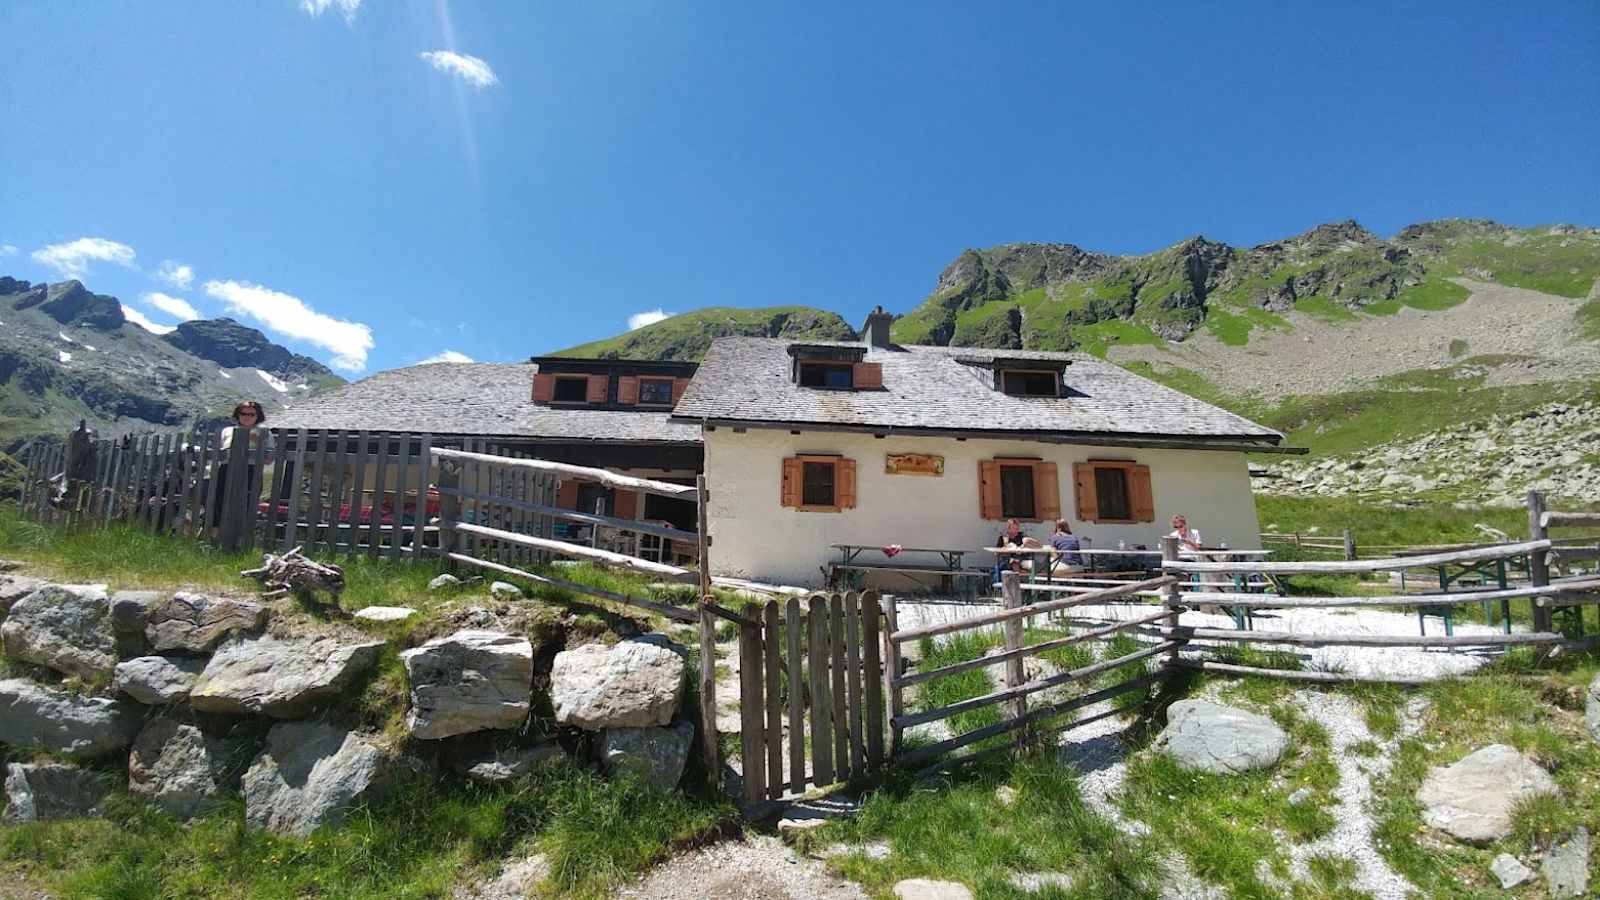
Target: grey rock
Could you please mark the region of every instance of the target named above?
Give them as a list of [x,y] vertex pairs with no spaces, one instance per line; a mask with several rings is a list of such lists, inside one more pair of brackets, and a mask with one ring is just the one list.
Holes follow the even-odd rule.
[[564,755],[562,748],[553,741],[525,748],[490,749],[483,753],[457,759],[456,768],[470,780],[488,783],[497,783],[513,780],[529,773],[542,765],[561,759]]
[[1312,799],[1313,793],[1310,787],[1301,787],[1288,796],[1287,801],[1290,805],[1300,805]]
[[196,711],[228,714],[253,713],[287,720],[307,714],[319,704],[337,697],[374,665],[384,641],[348,644],[332,638],[302,638],[280,639],[265,637],[256,639],[234,641],[222,646],[208,663],[190,693],[190,704]]
[[477,731],[520,726],[530,710],[533,669],[533,647],[527,639],[493,631],[465,630],[429,642],[401,654],[410,684],[411,705],[406,724],[415,738],[436,739]]
[[90,680],[109,680],[116,662],[116,648],[110,624],[108,596],[104,585],[47,585],[13,603],[0,632],[5,655]]
[[116,690],[148,705],[165,705],[187,701],[190,691],[205,665],[205,660],[180,657],[145,656],[117,663],[112,681]]
[[682,776],[694,737],[694,725],[687,721],[680,721],[668,728],[612,728],[605,731],[601,739],[600,752],[603,768],[611,775],[627,772],[665,792],[675,788]]
[[204,811],[223,791],[237,785],[238,780],[232,757],[237,748],[226,741],[205,735],[197,726],[161,716],[149,722],[135,740],[129,759],[129,792],[158,806],[177,818],[187,820]]
[[1020,891],[1027,893],[1037,893],[1048,889],[1066,892],[1072,890],[1076,880],[1069,874],[1057,872],[1025,872],[1012,874],[1009,879],[1011,886]]
[[96,758],[127,748],[139,728],[139,718],[134,707],[111,699],[86,697],[33,683],[25,679],[0,680],[0,742],[18,748],[38,748],[83,758]]
[[416,610],[409,607],[379,606],[368,606],[354,613],[354,618],[376,622],[385,622],[402,621],[416,614]]
[[1157,741],[1185,768],[1222,774],[1240,773],[1272,766],[1278,761],[1288,744],[1287,734],[1267,717],[1231,707],[1202,700],[1183,700],[1172,704],[1168,710],[1168,724]]
[[1600,675],[1597,675],[1589,684],[1586,692],[1585,719],[1591,735],[1596,741],[1600,741]]
[[155,591],[139,591],[126,590],[113,592],[109,597],[111,624],[119,657],[124,659],[147,655],[148,645],[145,634],[150,611],[162,602],[163,595]]
[[1520,800],[1541,794],[1558,792],[1557,785],[1548,773],[1510,746],[1495,744],[1480,749],[1447,767],[1437,767],[1431,770],[1418,791],[1417,801],[1424,806],[1423,819],[1428,825],[1471,843],[1487,843],[1510,834],[1512,809]]
[[683,693],[685,665],[681,656],[661,640],[640,639],[623,641],[610,648],[596,643],[556,654],[551,675],[551,697],[558,723],[590,730],[626,727],[654,727],[668,724],[676,714]]
[[146,636],[152,649],[158,652],[175,651],[193,653],[210,653],[224,640],[235,633],[256,634],[266,624],[268,610],[260,604],[179,591],[166,601],[149,609]]
[[24,597],[45,586],[46,582],[40,579],[24,576],[0,574],[0,623],[3,623],[11,606]]
[[1590,840],[1587,828],[1581,826],[1567,840],[1552,847],[1545,855],[1541,863],[1541,870],[1545,878],[1549,895],[1554,898],[1581,897],[1585,895],[1587,887]]
[[521,599],[523,595],[522,590],[516,585],[501,581],[494,581],[490,587],[490,595],[496,599],[509,600]]
[[1516,858],[1508,854],[1502,853],[1495,858],[1491,864],[1490,869],[1505,890],[1509,890],[1526,882],[1533,877],[1534,872]]
[[973,893],[962,883],[920,878],[901,880],[893,886],[893,896],[899,900],[973,900]]
[[459,587],[462,583],[461,579],[452,574],[446,573],[437,576],[430,581],[427,586],[427,590],[431,592],[444,590]]
[[384,782],[382,775],[387,758],[377,745],[364,737],[315,722],[292,722],[275,725],[268,735],[266,745],[243,776],[242,787],[247,825],[301,838],[323,824],[338,824],[353,807],[376,798]]
[[94,817],[102,815],[103,802],[115,786],[111,778],[102,773],[60,763],[23,764],[7,764],[4,782],[4,808],[0,815],[0,823],[15,824],[38,821]]

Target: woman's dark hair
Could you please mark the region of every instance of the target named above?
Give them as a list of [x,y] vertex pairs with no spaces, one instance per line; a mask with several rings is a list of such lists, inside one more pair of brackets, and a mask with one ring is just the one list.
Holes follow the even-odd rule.
[[1064,519],[1058,519],[1056,522],[1056,529],[1058,532],[1071,534],[1070,523]]
[[261,404],[255,401],[244,401],[237,404],[232,413],[232,418],[237,422],[242,412],[248,410],[253,410],[256,415],[256,424],[260,425],[267,421]]

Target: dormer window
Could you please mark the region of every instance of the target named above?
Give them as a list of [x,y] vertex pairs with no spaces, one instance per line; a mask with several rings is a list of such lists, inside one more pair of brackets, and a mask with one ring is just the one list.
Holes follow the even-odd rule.
[[1059,397],[1060,372],[1052,370],[1008,369],[999,372],[1001,390],[1008,395],[1038,397]]
[[854,389],[853,364],[846,363],[800,361],[799,366],[799,384],[803,387],[843,390]]
[[589,378],[585,376],[574,376],[572,377],[559,377],[555,379],[553,402],[562,403],[587,403],[589,388]]
[[674,379],[668,378],[656,378],[640,377],[639,382],[638,404],[643,405],[651,405],[670,406],[673,402]]

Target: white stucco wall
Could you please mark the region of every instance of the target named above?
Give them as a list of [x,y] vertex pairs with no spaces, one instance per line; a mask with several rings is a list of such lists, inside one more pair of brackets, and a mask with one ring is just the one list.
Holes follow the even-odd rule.
[[[723,425],[704,434],[714,573],[796,585],[821,584],[826,563],[838,557],[829,544],[846,544],[968,548],[993,545],[1004,523],[979,518],[978,461],[999,456],[1034,457],[1058,463],[1062,514],[1070,520],[1075,533],[1091,537],[1096,548],[1113,548],[1119,539],[1156,548],[1172,514],[1184,512],[1209,544],[1224,541],[1238,549],[1259,549],[1258,522],[1244,453],[1200,450],[1140,450],[1016,441],[893,436],[883,439],[858,434],[752,429],[740,434]],[[1081,523],[1075,517],[1071,464],[1092,459],[1126,459],[1150,466],[1156,522],[1133,525]],[[780,505],[781,459],[799,453],[837,453],[857,461],[857,507],[835,513],[798,511]],[[943,477],[885,474],[884,458],[887,453],[925,453],[945,456]],[[1043,541],[1053,529],[1038,523],[1025,525],[1027,533]],[[974,554],[966,559],[968,565],[990,565],[992,555]]]

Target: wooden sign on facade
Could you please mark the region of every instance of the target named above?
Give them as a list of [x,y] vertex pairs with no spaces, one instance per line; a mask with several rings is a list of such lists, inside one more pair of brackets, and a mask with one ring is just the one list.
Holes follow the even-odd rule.
[[944,475],[944,459],[942,455],[907,453],[903,454],[885,454],[885,473],[893,475],[921,475],[938,477]]

